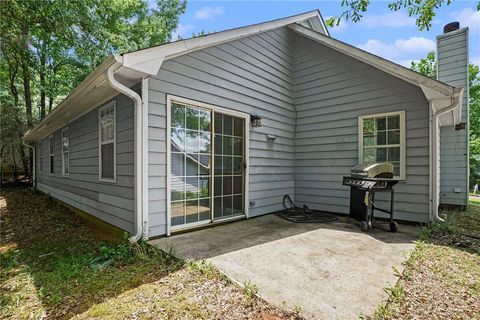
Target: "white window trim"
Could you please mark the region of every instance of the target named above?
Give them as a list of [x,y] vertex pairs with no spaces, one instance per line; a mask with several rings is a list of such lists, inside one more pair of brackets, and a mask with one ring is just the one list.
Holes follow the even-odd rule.
[[66,152],[68,155],[68,169],[70,169],[69,168],[70,160],[70,154],[69,150],[70,144],[70,133],[69,126],[66,127],[61,130],[61,139],[62,137],[61,145],[61,149],[62,167],[62,176],[65,177],[69,177],[69,174],[70,170],[67,171],[69,172],[67,173],[65,173],[65,165],[64,156],[65,152],[63,149],[63,141],[64,133],[67,129],[68,131],[68,151]]
[[39,166],[38,164],[39,169],[39,173],[43,173],[43,155],[42,144],[41,140],[38,144],[38,156]]
[[394,112],[380,113],[376,114],[364,115],[358,117],[358,159],[359,163],[363,163],[363,120],[367,118],[393,116],[397,115],[400,116],[400,175],[394,177],[404,181],[406,178],[406,142],[405,119],[405,111],[396,111]]
[[[98,135],[99,169],[99,181],[101,182],[116,183],[117,174],[116,161],[116,138],[117,134],[116,129],[116,101],[114,100],[99,108],[98,113]],[[113,142],[113,166],[114,164],[113,171],[113,179],[106,178],[102,178],[102,163],[101,146],[104,144],[112,143],[112,141],[104,142],[101,141],[101,114],[102,110],[106,109],[113,106],[114,115],[113,120],[113,129],[114,133]]]
[[[55,165],[53,162],[53,173],[51,169],[52,167],[52,156],[55,157],[54,148],[53,149],[53,153],[51,153],[51,149],[52,141],[54,142],[54,135],[50,135],[49,138],[49,166],[48,170],[49,174],[53,176],[55,174],[55,170],[54,165]],[[55,147],[54,145],[53,143],[53,147]]]
[[190,224],[184,228],[180,227],[175,228],[171,226],[171,196],[170,192],[171,186],[170,182],[171,178],[171,147],[170,143],[171,119],[171,107],[172,103],[176,102],[194,107],[201,108],[245,119],[244,120],[244,133],[245,147],[244,154],[246,165],[244,173],[244,215],[237,217],[231,217],[232,220],[236,219],[249,218],[249,144],[250,122],[250,115],[242,112],[236,111],[186,98],[171,95],[167,94],[167,128],[166,132],[167,154],[167,164],[166,168],[167,180],[166,187],[167,185],[167,232],[166,236],[170,236],[172,231],[186,230],[202,224],[210,224],[211,221],[194,223]]

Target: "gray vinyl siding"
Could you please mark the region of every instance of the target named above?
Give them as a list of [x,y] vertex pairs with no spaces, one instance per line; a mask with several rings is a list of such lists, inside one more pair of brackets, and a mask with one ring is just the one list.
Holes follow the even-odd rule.
[[130,232],[134,229],[134,142],[133,119],[134,113],[132,100],[123,95],[119,95],[114,98],[116,102],[116,161],[117,179],[116,183],[99,182],[99,124],[98,107],[69,124],[70,138],[69,156],[70,160],[70,173],[68,177],[62,176],[61,129],[54,133],[54,175],[49,175],[49,138],[41,139],[41,145],[37,144],[37,168],[40,168],[39,161],[39,152],[42,152],[43,172],[37,171],[37,188],[42,191],[68,204],[120,228]]
[[440,131],[440,204],[460,205],[462,206],[467,205],[468,199],[468,103],[468,29],[465,28],[458,31],[438,36],[437,38],[438,48],[438,79],[453,86],[464,87],[464,92],[462,104],[462,117],[461,122],[466,123],[466,128],[461,130],[456,130],[452,127],[442,127]]
[[[296,116],[295,163],[295,198],[298,204],[307,204],[310,208],[346,214],[349,210],[349,188],[341,185],[342,177],[350,174],[350,169],[359,163],[358,154],[358,116],[405,110],[406,144],[406,181],[398,184],[395,189],[395,214],[398,219],[416,221],[429,221],[429,105],[421,89],[368,65],[300,36],[295,35],[294,75]],[[385,199],[385,194],[379,199]]]
[[[258,114],[262,119],[262,128],[250,128],[250,167],[249,200],[255,202],[255,206],[249,208],[250,217],[282,209],[281,200],[284,194],[294,195],[294,149],[293,144],[295,125],[295,112],[293,102],[292,50],[293,46],[292,32],[286,27],[190,53],[164,62],[158,75],[149,79],[149,142],[149,236],[166,234],[166,95],[170,94],[230,109],[252,114]],[[267,142],[266,134],[274,134],[277,138],[274,143]]]

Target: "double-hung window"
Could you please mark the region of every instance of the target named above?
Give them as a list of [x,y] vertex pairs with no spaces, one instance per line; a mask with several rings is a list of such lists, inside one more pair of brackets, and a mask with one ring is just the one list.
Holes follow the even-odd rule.
[[49,173],[52,175],[54,175],[54,137],[52,134],[49,138]]
[[366,163],[388,162],[393,164],[395,178],[405,179],[406,173],[405,144],[405,112],[402,111],[379,114],[361,116],[358,118],[359,134],[359,163]]
[[62,175],[64,176],[68,176],[69,174],[69,142],[70,138],[69,133],[69,127],[67,127],[62,130]]
[[100,181],[115,182],[116,180],[116,128],[115,126],[116,118],[115,112],[116,108],[115,103],[113,100],[112,102],[99,109],[99,177]]
[[43,151],[42,149],[43,147],[41,142],[39,142],[37,146],[38,153],[39,171],[41,173],[43,173]]

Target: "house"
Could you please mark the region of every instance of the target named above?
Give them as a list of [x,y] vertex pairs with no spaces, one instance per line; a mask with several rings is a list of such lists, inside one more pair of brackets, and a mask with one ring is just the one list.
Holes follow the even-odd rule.
[[396,186],[396,217],[401,220],[425,222],[437,219],[439,204],[466,206],[467,202],[468,149],[467,28],[450,31],[438,37],[438,81],[366,52],[331,37],[319,12],[315,10],[281,19],[229,30],[108,57],[50,114],[24,136],[24,140],[35,150],[36,168],[36,188],[99,219],[133,234],[132,241],[170,234],[177,231],[229,220],[253,217],[282,210],[282,196],[288,194],[297,202],[319,210],[347,214],[349,205],[349,190],[340,183],[357,163],[387,161],[394,163],[395,175],[404,181]]

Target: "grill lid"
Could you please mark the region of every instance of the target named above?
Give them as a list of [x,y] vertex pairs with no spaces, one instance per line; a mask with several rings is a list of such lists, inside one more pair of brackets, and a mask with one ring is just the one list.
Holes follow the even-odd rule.
[[373,163],[375,164],[367,163],[363,163],[358,165],[351,169],[351,177],[368,178],[377,178],[381,177],[386,178],[393,178],[393,164],[385,162],[383,163]]

